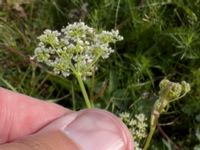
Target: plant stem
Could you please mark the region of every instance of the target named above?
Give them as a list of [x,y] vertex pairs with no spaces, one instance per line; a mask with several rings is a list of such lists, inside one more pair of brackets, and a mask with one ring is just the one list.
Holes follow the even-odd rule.
[[83,81],[81,77],[81,74],[79,73],[75,73],[75,75],[78,81],[79,85],[81,89],[81,91],[83,95],[85,102],[85,103],[87,107],[88,108],[92,108],[92,106],[88,97],[88,95],[85,88]]
[[74,112],[76,109],[76,105],[75,96],[74,92],[75,94],[74,90],[74,86],[72,81],[71,86],[72,84],[71,88],[72,98],[73,108]]
[[150,127],[150,131],[149,133],[143,149],[143,150],[147,150],[147,149],[149,146],[153,135],[157,125],[158,121],[159,118],[161,113],[166,106],[165,100],[166,101],[168,100],[164,99],[166,98],[161,96],[161,98],[160,98],[155,102],[154,107],[151,114]]
[[149,147],[153,134],[155,130],[156,126],[153,127],[152,128],[151,126],[150,131],[148,135],[147,139],[145,143],[145,145],[143,149],[143,150],[147,150],[148,146]]

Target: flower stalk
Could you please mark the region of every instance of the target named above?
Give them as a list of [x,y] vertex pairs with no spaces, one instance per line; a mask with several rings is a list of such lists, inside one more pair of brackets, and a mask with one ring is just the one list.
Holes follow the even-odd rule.
[[179,99],[186,95],[191,89],[190,90],[190,85],[184,81],[183,81],[180,83],[178,83],[172,82],[166,79],[163,79],[160,83],[160,88],[159,97],[156,101],[153,108],[151,115],[150,124],[150,130],[146,141],[144,146],[143,150],[147,150],[147,149],[149,146],[153,135],[155,130],[158,123],[159,117],[160,117],[161,113],[165,112],[165,108],[170,105],[168,104]]
[[92,108],[92,106],[90,102],[89,98],[84,85],[81,75],[81,73],[75,73],[75,77],[77,78],[81,91],[85,101],[85,103],[87,107],[88,108]]

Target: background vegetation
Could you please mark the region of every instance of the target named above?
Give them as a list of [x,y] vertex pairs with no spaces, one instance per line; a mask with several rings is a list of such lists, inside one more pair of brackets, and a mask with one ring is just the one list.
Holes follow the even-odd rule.
[[32,96],[39,98],[59,103],[66,107],[77,110],[85,107],[79,87],[76,81],[73,77],[65,78],[56,77],[44,67],[30,59],[38,41],[37,38],[46,28],[60,30],[61,26],[66,26],[68,23],[81,20],[90,26],[100,29],[105,29],[109,30],[115,28],[119,29],[120,34],[124,36],[124,40],[115,45],[116,53],[111,56],[108,60],[101,62],[94,78],[87,79],[85,83],[90,94],[90,99],[95,101],[95,106],[106,109],[117,114],[126,111],[133,115],[139,113],[145,113],[149,118],[152,106],[158,96],[158,84],[162,78],[166,78],[177,82],[184,80],[190,83],[192,87],[192,91],[185,97],[179,101],[171,104],[169,110],[161,116],[159,125],[151,145],[151,150],[179,149],[183,150],[200,149],[200,52],[200,0],[86,0],[31,0],[27,1],[19,0],[0,0],[0,86]]

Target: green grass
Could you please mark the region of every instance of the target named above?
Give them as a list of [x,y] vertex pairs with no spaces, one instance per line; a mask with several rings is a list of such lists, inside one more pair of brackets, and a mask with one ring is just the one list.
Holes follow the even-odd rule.
[[164,77],[177,82],[184,80],[190,83],[192,87],[192,91],[185,97],[181,100],[170,105],[168,112],[162,115],[160,119],[160,123],[173,123],[161,127],[163,131],[157,130],[153,138],[151,149],[173,149],[175,146],[185,150],[189,150],[200,142],[195,135],[196,131],[200,128],[200,67],[200,0],[147,0],[149,1],[138,0],[134,1],[130,0],[90,0],[86,2],[82,0],[73,0],[67,2],[64,0],[35,0],[35,1],[21,5],[27,17],[20,17],[20,13],[13,9],[14,4],[2,4],[0,11],[0,86],[32,96],[48,100],[54,101],[66,107],[77,110],[84,107],[81,93],[77,81],[72,77],[66,79],[58,77],[47,71],[45,67],[29,59],[32,56],[37,43],[37,38],[42,32],[46,28],[59,30],[62,26],[66,26],[70,22],[82,20],[92,27],[109,30],[115,28],[119,29],[120,34],[124,36],[124,40],[114,45],[116,52],[107,60],[99,64],[99,69],[96,73],[95,78],[86,79],[85,83],[88,92],[96,107],[104,108],[117,114],[124,111],[128,111],[132,114],[141,113],[145,113],[149,118],[152,106],[158,95],[158,84]]

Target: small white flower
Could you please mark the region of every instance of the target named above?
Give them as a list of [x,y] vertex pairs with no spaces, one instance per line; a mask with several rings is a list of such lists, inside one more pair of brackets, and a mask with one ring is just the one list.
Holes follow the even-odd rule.
[[107,59],[114,51],[109,45],[110,43],[114,43],[118,41],[122,40],[122,38],[117,30],[97,32],[96,30],[88,26],[83,22],[76,22],[74,23],[62,28],[61,32],[57,31],[52,31],[48,29],[43,32],[45,33],[38,37],[39,41],[38,47],[35,49],[35,53],[34,57],[40,62],[44,63],[52,69],[55,74],[64,76],[65,77],[69,76],[71,73],[78,72],[82,74],[82,76],[91,76],[94,68],[97,68],[95,64],[100,58]]
[[119,115],[122,121],[127,125],[129,129],[132,134],[134,140],[135,148],[136,149],[140,150],[140,144],[142,140],[146,137],[146,133],[147,123],[146,124],[147,119],[145,115],[141,113],[140,114],[136,114],[133,119],[132,117],[131,119],[130,113],[124,112]]
[[130,118],[130,113],[126,112],[124,112],[120,114],[120,118],[125,119]]
[[134,142],[134,150],[142,150],[142,148],[140,148],[140,146],[138,142]]

